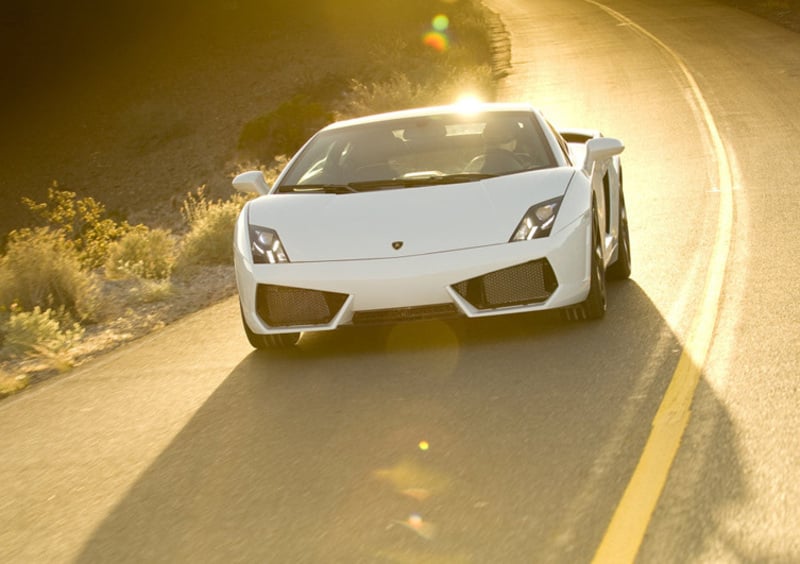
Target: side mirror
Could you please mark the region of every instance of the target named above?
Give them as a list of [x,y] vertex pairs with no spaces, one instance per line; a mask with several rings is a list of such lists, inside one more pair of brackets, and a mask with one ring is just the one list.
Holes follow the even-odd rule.
[[624,148],[624,144],[618,139],[603,137],[588,140],[586,144],[586,154],[583,169],[587,174],[591,173],[594,162],[606,160],[623,152]]
[[262,195],[265,195],[269,193],[270,188],[269,184],[265,181],[263,174],[259,171],[248,171],[237,175],[232,182],[233,186],[237,191],[245,193],[254,193]]

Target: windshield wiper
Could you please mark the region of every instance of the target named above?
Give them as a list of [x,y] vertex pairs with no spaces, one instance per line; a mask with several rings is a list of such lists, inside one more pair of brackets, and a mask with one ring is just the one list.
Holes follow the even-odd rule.
[[358,191],[349,185],[339,184],[304,184],[300,185],[281,185],[278,189],[278,193],[318,193],[339,194],[354,193]]
[[340,194],[354,193],[384,188],[403,187],[420,187],[445,184],[451,184],[471,182],[493,177],[496,175],[481,173],[458,173],[445,175],[434,174],[425,176],[416,176],[401,178],[352,182],[347,184],[314,184],[280,185],[277,192],[282,193],[317,193]]
[[455,173],[429,179],[432,183],[439,184],[444,184],[461,183],[477,181],[494,177],[497,175],[484,173]]
[[477,173],[455,173],[457,174],[441,175],[417,176],[403,178],[353,182],[348,185],[361,191],[386,187],[419,187],[446,184],[451,184],[471,182],[493,177],[496,176],[491,174]]

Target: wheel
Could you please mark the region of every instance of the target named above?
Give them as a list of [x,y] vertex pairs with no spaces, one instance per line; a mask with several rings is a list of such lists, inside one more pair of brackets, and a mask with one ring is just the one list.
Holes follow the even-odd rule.
[[591,281],[589,293],[585,301],[563,311],[567,320],[591,320],[603,318],[607,308],[605,270],[603,258],[602,240],[596,212],[594,210],[592,224],[592,242],[591,265]]
[[608,267],[607,272],[608,277],[618,280],[626,279],[630,277],[631,271],[631,260],[630,243],[627,213],[623,193],[620,191],[619,212],[618,245],[617,259],[613,264]]
[[250,329],[246,322],[240,304],[240,311],[242,318],[242,323],[249,343],[255,348],[259,350],[263,350],[273,348],[287,348],[296,345],[300,337],[300,332],[296,332],[279,334],[264,335],[255,333]]
[[295,346],[298,342],[300,337],[300,332],[293,332],[291,333],[287,333],[267,335],[262,336],[264,340],[268,343],[267,346],[273,348],[287,348]]

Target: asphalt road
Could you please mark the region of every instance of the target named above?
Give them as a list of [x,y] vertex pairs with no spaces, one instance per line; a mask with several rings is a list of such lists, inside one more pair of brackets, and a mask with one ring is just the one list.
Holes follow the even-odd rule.
[[[624,166],[634,260],[633,279],[609,286],[610,311],[603,322],[565,324],[546,315],[467,322],[423,323],[304,336],[296,352],[253,354],[242,335],[235,299],[207,309],[55,381],[0,404],[0,562],[589,562],[594,556],[646,445],[653,420],[698,318],[711,318],[714,326],[686,431],[637,553],[640,562],[800,562],[800,475],[798,248],[800,204],[796,141],[800,136],[800,36],[710,1],[608,1],[603,4],[629,20],[620,20],[594,2],[574,0],[491,0],[490,5],[504,17],[512,39],[512,70],[501,91],[503,100],[530,100],[559,125],[596,127],[625,141]],[[710,117],[718,129],[734,183],[726,189],[720,177],[720,152],[707,128]],[[708,269],[725,270],[721,294],[708,301]],[[732,222],[724,222],[723,190],[732,188]],[[720,267],[714,247],[727,234],[730,238]]]

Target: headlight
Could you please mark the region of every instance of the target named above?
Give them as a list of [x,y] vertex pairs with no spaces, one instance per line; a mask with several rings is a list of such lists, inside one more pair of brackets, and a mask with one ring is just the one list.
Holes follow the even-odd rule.
[[290,262],[277,233],[271,229],[250,225],[249,230],[252,259],[254,264],[266,264],[285,263]]
[[563,197],[558,198],[546,201],[531,207],[525,214],[511,237],[510,242],[523,241],[546,237],[549,235],[553,225],[561,202]]

